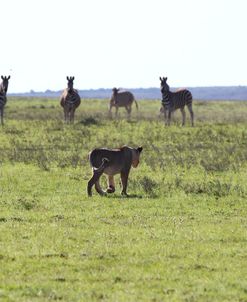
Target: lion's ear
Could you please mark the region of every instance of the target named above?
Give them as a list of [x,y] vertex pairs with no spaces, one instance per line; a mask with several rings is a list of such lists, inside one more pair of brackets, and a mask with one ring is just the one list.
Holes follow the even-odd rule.
[[137,150],[140,154],[142,152],[143,148],[142,146],[141,146],[137,148]]

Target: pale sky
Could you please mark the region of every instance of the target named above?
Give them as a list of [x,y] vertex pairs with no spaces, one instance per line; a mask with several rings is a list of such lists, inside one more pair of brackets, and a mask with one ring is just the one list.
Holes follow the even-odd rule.
[[167,76],[169,85],[178,87],[242,85],[247,85],[247,0],[0,0],[1,18],[0,75],[11,75],[9,87],[9,92],[43,91],[47,89],[58,90],[65,88],[67,83],[66,76],[75,76],[75,88],[82,89],[111,88],[115,86],[126,88],[149,87],[159,87],[159,76]]

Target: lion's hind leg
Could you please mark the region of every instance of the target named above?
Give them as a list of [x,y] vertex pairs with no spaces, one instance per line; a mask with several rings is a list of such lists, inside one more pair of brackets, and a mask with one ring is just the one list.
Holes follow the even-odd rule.
[[100,171],[95,171],[93,168],[93,175],[91,179],[90,179],[88,183],[87,190],[88,196],[92,196],[92,187],[95,185],[96,190],[99,194],[101,193],[97,191],[99,191],[101,190],[98,190],[99,186],[99,179],[102,174],[103,174],[103,170],[102,172]]
[[95,186],[96,191],[102,196],[106,195],[106,192],[102,190],[101,186],[100,185],[100,181],[98,181],[100,180],[96,181]]
[[108,187],[106,191],[108,193],[114,193],[115,191],[115,187],[114,176],[110,175],[109,177],[108,175]]
[[105,193],[101,188],[99,182],[99,180],[104,171],[105,167],[109,164],[109,160],[106,158],[104,158],[103,157],[101,166],[98,168],[94,168],[93,166],[92,172],[93,170],[93,175],[91,179],[90,179],[88,183],[87,190],[88,196],[92,196],[92,188],[94,184],[96,189],[96,190],[100,195],[104,195]]

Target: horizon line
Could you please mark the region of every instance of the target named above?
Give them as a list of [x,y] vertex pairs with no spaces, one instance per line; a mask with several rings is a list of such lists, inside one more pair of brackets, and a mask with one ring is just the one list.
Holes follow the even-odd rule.
[[[199,89],[208,88],[230,88],[237,87],[242,88],[247,87],[247,83],[246,85],[218,85],[198,86],[185,86],[187,87],[172,86],[171,89],[175,89],[179,88],[190,89],[201,88]],[[58,89],[60,90],[55,90],[47,88],[46,90],[37,90],[31,89],[28,91],[24,91],[12,92],[8,93],[8,95],[15,94],[22,94],[41,93],[49,93],[47,92],[57,93],[62,91],[67,88]],[[149,86],[151,87],[125,87],[121,88],[120,86],[120,90],[127,90],[125,89],[134,90],[141,90],[160,89],[159,87],[155,87]],[[112,90],[112,88],[108,88],[101,87],[97,88],[86,88],[82,89],[80,88],[76,88],[76,90],[81,91],[89,91],[108,90]]]

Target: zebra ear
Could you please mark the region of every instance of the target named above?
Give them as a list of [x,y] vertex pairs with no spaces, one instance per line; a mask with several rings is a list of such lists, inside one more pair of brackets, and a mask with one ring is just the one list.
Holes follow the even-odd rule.
[[76,78],[73,76],[72,79],[73,80]]
[[10,74],[7,79],[8,81],[10,78]]
[[159,77],[159,78],[162,83],[162,77]]
[[2,80],[4,80],[4,78],[5,77],[1,76]]
[[67,79],[69,82],[69,77],[67,75]]
[[163,79],[165,80],[166,81],[167,81],[167,77]]

